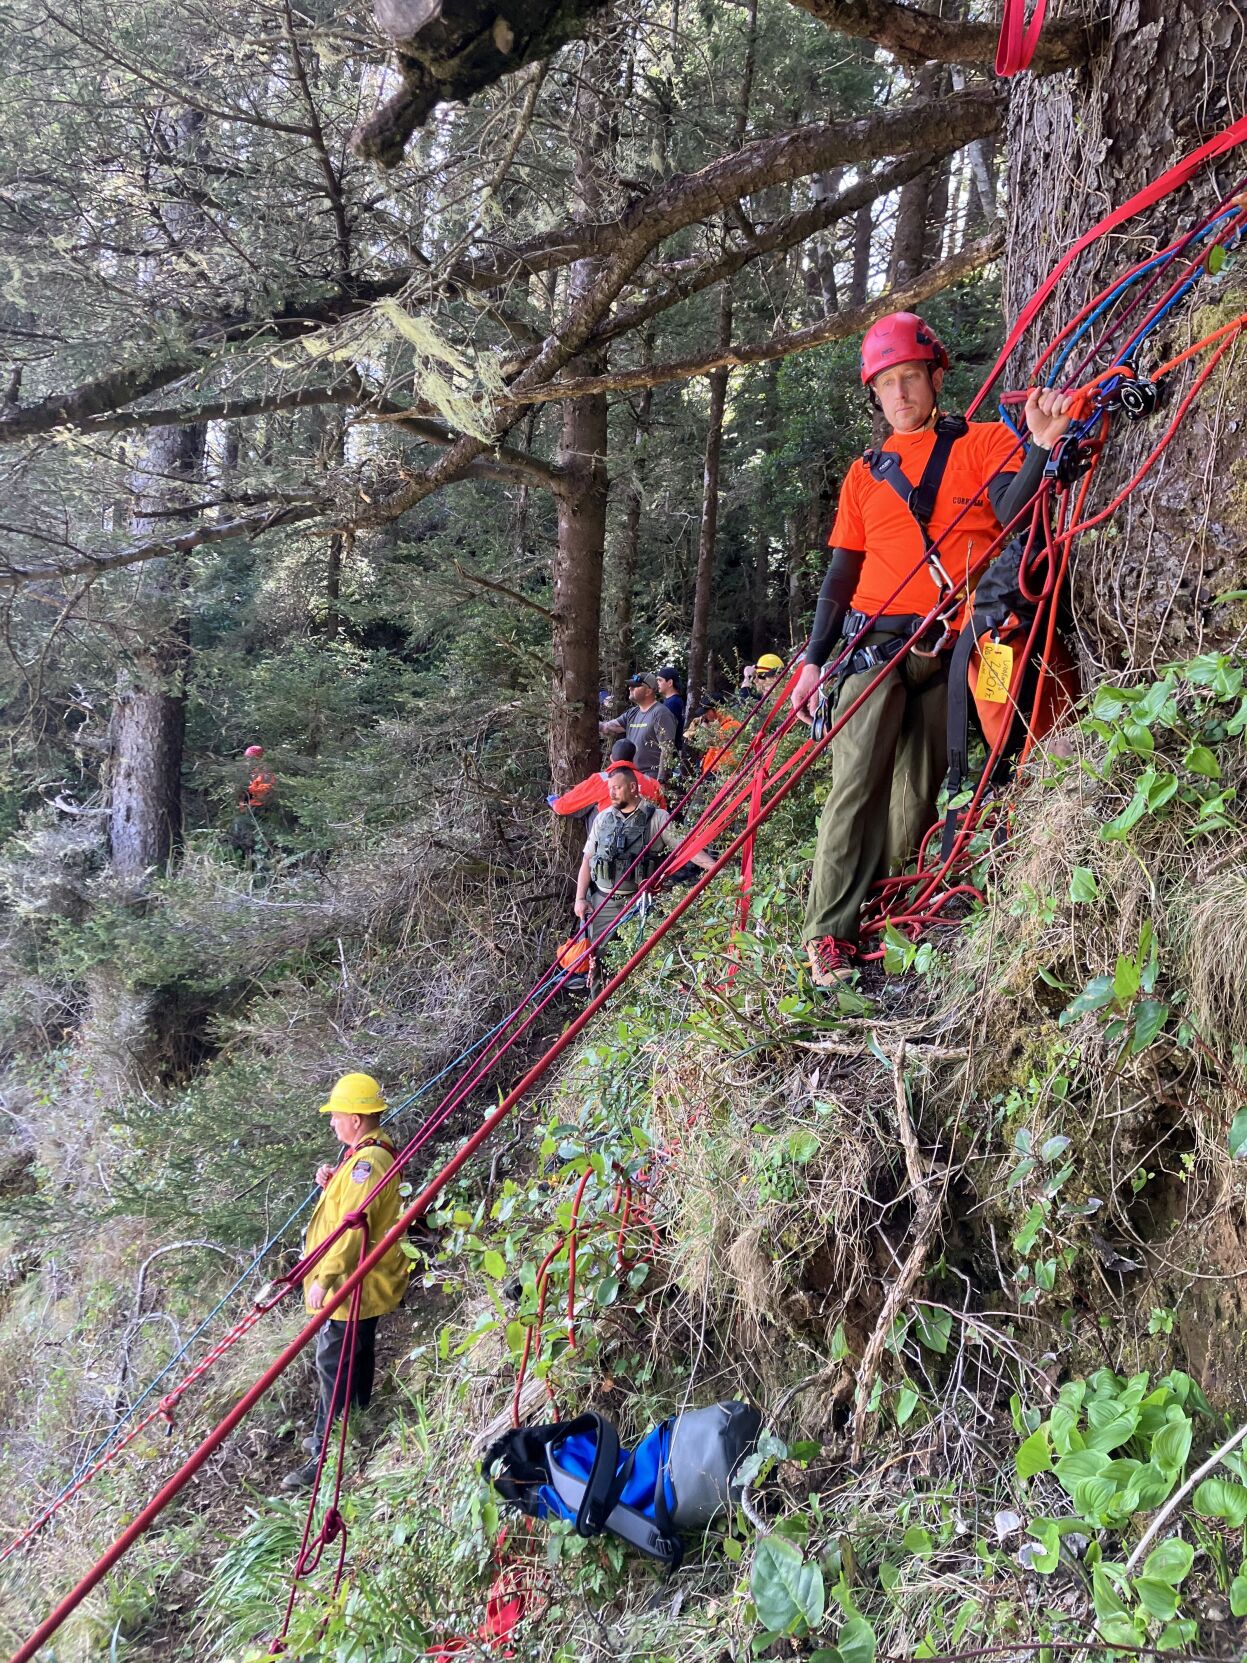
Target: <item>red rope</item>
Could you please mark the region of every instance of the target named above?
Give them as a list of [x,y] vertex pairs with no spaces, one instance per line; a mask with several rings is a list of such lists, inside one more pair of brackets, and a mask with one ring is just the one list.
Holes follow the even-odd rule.
[[1046,10],[1047,0],[1035,0],[1033,14],[1028,25],[1025,18],[1025,0],[1004,0],[1001,29],[995,60],[995,72],[997,76],[1009,78],[1030,67],[1038,45]]
[[107,1467],[132,1443],[157,1420],[164,1420],[171,1434],[174,1426],[174,1410],[187,1390],[240,1340],[288,1291],[283,1287],[279,1295],[267,1302],[259,1303],[226,1333],[210,1351],[161,1399],[156,1406],[33,1522],[7,1545],[0,1554],[1,1563],[39,1533],[46,1524],[96,1476]]

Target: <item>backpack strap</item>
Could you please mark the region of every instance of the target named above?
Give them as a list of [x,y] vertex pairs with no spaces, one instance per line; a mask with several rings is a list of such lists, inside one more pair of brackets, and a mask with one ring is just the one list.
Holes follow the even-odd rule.
[[863,457],[873,478],[888,485],[898,494],[921,529],[925,546],[931,546],[927,530],[953,445],[968,432],[968,424],[963,416],[943,415],[938,419],[935,429],[935,442],[920,479],[916,485],[911,486],[902,469],[900,458],[896,453],[881,449],[869,449]]
[[[620,1445],[616,1427],[605,1418],[589,1411],[569,1421],[515,1429],[502,1435],[486,1452],[482,1460],[482,1472],[503,1499],[534,1516],[539,1516],[538,1490],[550,1485],[574,1513],[577,1533],[588,1538],[602,1533],[630,1469],[627,1463],[620,1475]],[[554,1446],[579,1432],[594,1434],[594,1455],[587,1483],[575,1479],[558,1468]],[[500,1472],[491,1470],[498,1461],[503,1464]]]

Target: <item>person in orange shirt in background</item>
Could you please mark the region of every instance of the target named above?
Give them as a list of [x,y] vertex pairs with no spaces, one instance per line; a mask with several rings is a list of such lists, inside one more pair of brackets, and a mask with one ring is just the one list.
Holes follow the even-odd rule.
[[273,805],[276,795],[276,780],[272,770],[263,764],[264,750],[258,743],[245,748],[244,757],[249,765],[246,772],[246,780],[238,800],[238,809],[257,812]]
[[[1003,527],[1026,509],[1039,487],[1050,452],[1070,426],[1069,399],[1053,389],[1031,390],[1025,411],[1031,442],[1024,461],[1014,434],[1002,423],[973,423],[939,412],[939,397],[949,360],[945,347],[921,317],[901,311],[882,318],[867,331],[861,347],[861,381],[891,429],[885,448],[869,451],[847,471],[829,541],[832,551],[802,669],[791,694],[793,708],[812,721],[821,702],[828,720],[838,703],[847,709],[906,643],[949,586],[963,586]],[[952,633],[937,627],[922,638],[830,742],[831,786],[821,817],[803,935],[815,987],[829,990],[852,975],[862,903],[875,880],[904,868],[937,818],[937,797],[947,769],[947,682]],[[825,665],[873,619],[830,689],[818,691]]]

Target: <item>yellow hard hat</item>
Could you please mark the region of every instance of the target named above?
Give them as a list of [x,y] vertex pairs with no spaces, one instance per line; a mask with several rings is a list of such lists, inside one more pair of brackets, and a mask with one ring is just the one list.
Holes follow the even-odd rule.
[[784,660],[774,653],[767,653],[760,656],[756,663],[757,669],[768,671],[778,671],[784,669]]
[[328,1101],[321,1106],[319,1112],[323,1114],[349,1114],[370,1115],[383,1113],[387,1105],[380,1085],[372,1076],[358,1072],[351,1072],[340,1077],[333,1087]]

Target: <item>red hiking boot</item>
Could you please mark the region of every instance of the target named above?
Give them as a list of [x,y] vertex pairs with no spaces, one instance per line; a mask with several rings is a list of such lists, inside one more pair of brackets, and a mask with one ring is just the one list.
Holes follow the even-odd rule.
[[853,961],[856,956],[856,950],[853,944],[828,936],[808,942],[808,950],[811,975],[815,988],[831,990],[842,984],[848,983],[854,974]]

